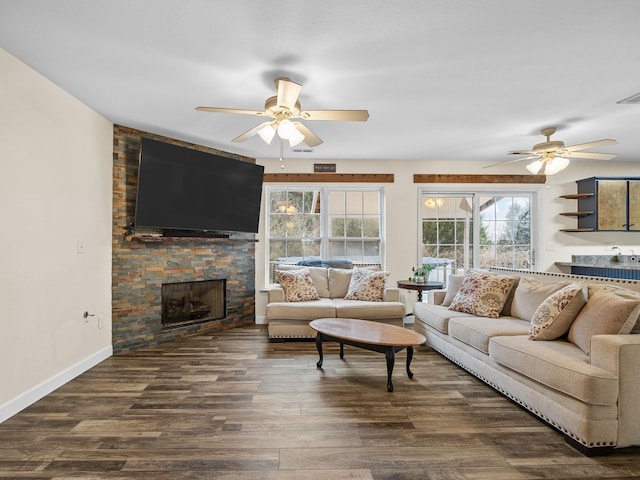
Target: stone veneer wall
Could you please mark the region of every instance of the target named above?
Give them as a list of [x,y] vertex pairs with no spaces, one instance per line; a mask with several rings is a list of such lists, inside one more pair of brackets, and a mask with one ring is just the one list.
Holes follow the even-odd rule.
[[[180,336],[205,333],[255,322],[255,234],[238,234],[229,239],[191,238],[159,238],[143,240],[137,236],[132,236],[128,228],[134,218],[140,138],[145,137],[251,162],[256,160],[230,154],[121,126],[114,125],[113,150],[112,296],[112,336],[113,348],[116,353],[172,340]],[[162,283],[218,279],[226,279],[227,315],[225,319],[184,326],[163,328],[161,324],[161,309],[160,296]]]

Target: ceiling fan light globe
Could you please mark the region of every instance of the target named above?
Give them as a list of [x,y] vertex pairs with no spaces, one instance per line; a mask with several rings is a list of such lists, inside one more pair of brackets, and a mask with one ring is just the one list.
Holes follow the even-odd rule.
[[287,140],[293,135],[294,135],[297,130],[295,126],[289,119],[284,119],[280,121],[278,127],[277,132],[280,138]]
[[543,161],[541,160],[537,160],[533,162],[525,166],[530,173],[534,174],[538,174],[542,168],[543,166]]
[[294,147],[303,142],[305,138],[303,134],[298,130],[296,129],[294,133],[290,136],[288,140],[291,147]]
[[569,159],[562,157],[553,157],[555,158],[547,159],[544,163],[544,175],[553,175],[558,173],[569,165]]
[[258,134],[262,139],[265,143],[270,144],[276,132],[272,125],[266,125],[266,126],[258,130]]

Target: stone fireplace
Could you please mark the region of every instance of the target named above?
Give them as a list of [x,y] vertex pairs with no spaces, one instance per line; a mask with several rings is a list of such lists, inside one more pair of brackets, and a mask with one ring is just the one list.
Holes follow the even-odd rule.
[[[117,353],[173,340],[184,335],[202,334],[255,322],[255,234],[236,234],[229,238],[163,237],[156,231],[146,236],[137,231],[133,234],[129,227],[134,218],[139,148],[141,137],[147,137],[203,151],[230,156],[246,161],[254,160],[120,126],[114,125],[112,257],[112,341],[114,352]],[[207,316],[172,322],[163,321],[163,286],[177,284],[182,282],[217,283],[216,301],[221,300],[222,307],[217,304]],[[180,295],[188,302],[180,308],[193,308],[195,300],[205,303],[199,291]],[[176,305],[180,305],[181,299],[172,301]],[[191,297],[191,307],[187,304]]]

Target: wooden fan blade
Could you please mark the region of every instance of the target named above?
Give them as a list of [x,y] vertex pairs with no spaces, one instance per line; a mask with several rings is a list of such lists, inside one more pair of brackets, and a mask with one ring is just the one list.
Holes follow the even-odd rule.
[[619,143],[616,140],[608,139],[601,140],[574,145],[572,146],[565,147],[565,149],[571,152],[593,148],[609,145],[615,144]]
[[308,110],[300,113],[300,117],[304,119],[311,120],[340,121],[367,121],[369,114],[367,110]]
[[488,168],[493,167],[499,165],[504,165],[521,161],[522,161],[540,158],[538,156],[534,155],[535,156],[524,157],[511,160],[498,162],[488,165],[487,165],[482,168]]
[[612,160],[618,156],[615,154],[610,154],[590,152],[572,152],[566,157],[571,158],[581,158],[585,159],[604,160]]
[[214,112],[225,113],[240,114],[261,116],[266,114],[265,112],[259,111],[240,109],[214,107],[198,106],[196,109],[197,111]]
[[278,78],[276,82],[277,84],[277,107],[286,107],[289,109],[293,109],[296,105],[300,93],[302,89],[302,85],[296,83],[286,78]]
[[258,131],[259,130],[265,126],[268,125],[273,122],[268,121],[260,124],[254,127],[242,134],[235,138],[230,141],[235,142],[243,142],[256,135]]
[[300,133],[302,133],[305,138],[303,142],[310,147],[314,147],[319,145],[323,143],[323,141],[307,127],[303,124],[299,122],[292,122],[296,127]]

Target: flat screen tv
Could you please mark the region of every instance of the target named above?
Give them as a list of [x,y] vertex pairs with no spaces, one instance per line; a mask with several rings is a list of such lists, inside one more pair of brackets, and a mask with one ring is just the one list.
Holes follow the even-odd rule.
[[140,151],[134,228],[151,228],[172,231],[185,231],[190,234],[203,234],[237,232],[258,233],[264,166],[149,139],[143,138]]

